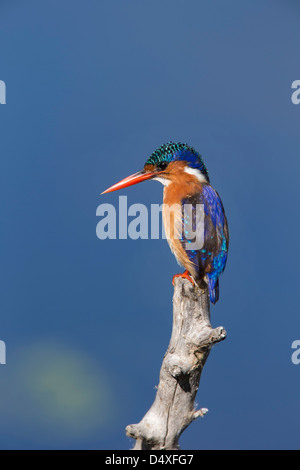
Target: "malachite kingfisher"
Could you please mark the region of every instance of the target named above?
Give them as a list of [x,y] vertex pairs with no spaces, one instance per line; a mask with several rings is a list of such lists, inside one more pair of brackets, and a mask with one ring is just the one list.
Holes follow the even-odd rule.
[[[165,232],[169,234],[167,238],[171,249],[180,265],[187,269],[184,273],[175,275],[173,279],[178,276],[184,277],[199,285],[204,281],[208,286],[210,301],[214,304],[219,300],[219,277],[225,268],[227,260],[229,241],[228,225],[223,205],[219,195],[211,185],[208,171],[200,154],[193,148],[184,143],[177,143],[169,142],[162,145],[153,152],[147,160],[142,170],[124,179],[106,190],[102,194],[118,190],[151,179],[161,182],[164,186],[163,211],[163,219]],[[183,207],[188,204],[194,208],[198,205],[202,205],[204,217],[202,224],[204,231],[203,242],[200,249],[189,250],[185,228],[187,221]],[[170,211],[166,211],[166,207],[178,207],[182,209],[173,215],[173,230],[170,226]],[[193,225],[197,223],[193,214]]]

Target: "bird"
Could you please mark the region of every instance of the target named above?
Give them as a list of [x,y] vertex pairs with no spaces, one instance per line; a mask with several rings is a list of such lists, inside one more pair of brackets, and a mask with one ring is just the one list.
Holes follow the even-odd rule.
[[[179,264],[185,268],[184,272],[173,276],[173,286],[176,277],[182,277],[187,279],[194,285],[203,286],[203,282],[207,285],[211,303],[215,305],[219,298],[219,277],[223,272],[227,262],[229,243],[229,235],[228,224],[223,204],[219,195],[210,183],[209,173],[200,153],[186,143],[170,141],[157,148],[147,159],[143,169],[133,174],[110,187],[100,194],[104,194],[134,185],[143,181],[150,180],[158,181],[164,185],[163,198],[163,219],[165,231],[169,245]],[[186,229],[188,225],[190,233],[194,226],[196,237],[198,232],[203,231],[201,245],[195,249],[189,249],[190,235]],[[199,221],[195,215],[197,205],[203,208],[203,218]],[[182,209],[188,205],[193,209],[187,216],[187,212]],[[178,208],[172,212],[167,210],[172,207]],[[192,220],[188,221],[189,216]]]

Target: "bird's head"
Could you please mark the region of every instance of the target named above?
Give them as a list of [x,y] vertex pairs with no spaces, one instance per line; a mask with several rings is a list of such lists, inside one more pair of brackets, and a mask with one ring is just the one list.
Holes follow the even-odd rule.
[[185,175],[191,175],[201,183],[209,183],[209,177],[208,172],[201,156],[195,149],[183,143],[177,143],[170,142],[162,145],[153,152],[147,160],[142,170],[120,181],[106,190],[102,194],[110,192],[130,186],[149,179],[154,179],[166,185]]

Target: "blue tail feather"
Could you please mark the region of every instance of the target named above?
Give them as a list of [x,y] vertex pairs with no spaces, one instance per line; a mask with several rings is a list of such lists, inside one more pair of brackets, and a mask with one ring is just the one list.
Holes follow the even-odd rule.
[[208,286],[210,299],[211,303],[216,304],[216,303],[219,299],[219,278],[215,279],[208,277]]

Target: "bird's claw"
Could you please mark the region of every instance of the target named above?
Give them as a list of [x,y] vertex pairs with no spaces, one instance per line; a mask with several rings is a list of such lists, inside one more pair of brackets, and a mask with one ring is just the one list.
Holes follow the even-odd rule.
[[193,287],[195,284],[195,283],[193,279],[190,275],[188,271],[187,270],[183,273],[177,274],[173,276],[172,283],[174,287],[175,278],[179,277],[184,278],[188,280],[192,283]]

